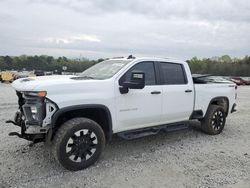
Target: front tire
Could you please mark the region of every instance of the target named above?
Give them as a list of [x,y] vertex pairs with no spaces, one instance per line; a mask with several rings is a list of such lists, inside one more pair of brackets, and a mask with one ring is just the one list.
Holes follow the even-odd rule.
[[210,135],[215,135],[220,134],[223,130],[225,125],[226,119],[226,114],[224,108],[220,106],[216,105],[210,105],[207,111],[206,116],[202,119],[201,123],[201,127],[202,131]]
[[92,120],[87,118],[73,118],[64,123],[57,131],[52,142],[52,151],[56,160],[65,168],[72,171],[82,170],[88,167],[96,162],[100,156],[104,148],[105,144],[105,136],[103,131],[99,124]]

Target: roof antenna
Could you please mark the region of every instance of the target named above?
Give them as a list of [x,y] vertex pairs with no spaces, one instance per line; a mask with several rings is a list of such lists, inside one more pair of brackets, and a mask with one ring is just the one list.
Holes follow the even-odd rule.
[[129,59],[134,59],[136,58],[132,55],[130,55],[126,58]]

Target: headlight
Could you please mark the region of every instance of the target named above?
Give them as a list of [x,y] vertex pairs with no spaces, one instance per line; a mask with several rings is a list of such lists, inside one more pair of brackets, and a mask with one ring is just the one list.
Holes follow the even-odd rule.
[[46,114],[46,110],[45,97],[47,94],[45,91],[41,91],[39,92],[25,92],[23,93],[23,97],[25,101],[25,103],[22,107],[26,120],[26,124],[33,125],[40,125],[41,127],[44,117],[45,119]]
[[46,91],[40,91],[36,92],[27,92],[26,94],[31,96],[38,97],[46,97],[47,93]]

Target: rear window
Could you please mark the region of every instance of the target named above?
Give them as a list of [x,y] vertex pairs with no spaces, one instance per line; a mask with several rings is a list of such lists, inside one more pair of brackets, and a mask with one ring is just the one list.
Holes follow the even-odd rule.
[[163,84],[170,85],[177,85],[186,84],[187,82],[186,75],[184,71],[183,65],[174,63],[169,63],[161,62],[160,65],[160,67],[162,75]]

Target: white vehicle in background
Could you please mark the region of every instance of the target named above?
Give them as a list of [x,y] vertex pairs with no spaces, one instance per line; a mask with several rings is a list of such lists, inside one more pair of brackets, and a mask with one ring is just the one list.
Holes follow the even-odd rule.
[[62,166],[70,170],[81,170],[91,165],[98,159],[104,148],[106,142],[112,140],[112,135],[116,134],[126,139],[131,139],[158,133],[160,131],[171,131],[186,128],[187,124],[183,123],[189,120],[197,120],[201,122],[201,128],[206,134],[215,135],[222,133],[228,114],[235,111],[236,85],[230,82],[226,83],[213,83],[200,81],[198,77],[193,78],[186,62],[173,59],[155,58],[135,58],[131,56],[127,58],[117,58],[106,60],[88,69],[78,76],[48,76],[32,78],[25,78],[17,80],[12,84],[18,95],[19,108],[14,121],[9,121],[21,127],[21,133],[13,132],[9,135],[16,135],[22,138],[36,142],[43,141],[50,144],[55,157]]

